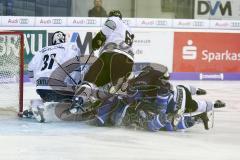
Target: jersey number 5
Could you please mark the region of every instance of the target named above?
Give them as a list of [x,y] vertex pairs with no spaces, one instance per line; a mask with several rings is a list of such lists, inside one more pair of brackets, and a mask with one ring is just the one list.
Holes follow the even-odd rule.
[[51,69],[52,69],[54,63],[54,59],[52,58],[49,60],[49,57],[54,57],[56,56],[56,54],[52,54],[49,56],[50,55],[45,55],[43,58],[44,65],[41,70],[42,71],[46,69],[46,68]]

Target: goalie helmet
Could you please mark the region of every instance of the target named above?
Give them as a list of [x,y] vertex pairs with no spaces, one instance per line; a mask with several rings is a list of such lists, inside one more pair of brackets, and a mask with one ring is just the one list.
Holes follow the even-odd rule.
[[62,32],[60,31],[58,31],[54,33],[52,37],[52,44],[54,45],[62,43],[65,43],[65,39],[66,35]]
[[122,19],[122,15],[120,11],[118,10],[113,10],[111,11],[110,11],[108,16],[111,17],[113,16],[118,17],[121,19]]

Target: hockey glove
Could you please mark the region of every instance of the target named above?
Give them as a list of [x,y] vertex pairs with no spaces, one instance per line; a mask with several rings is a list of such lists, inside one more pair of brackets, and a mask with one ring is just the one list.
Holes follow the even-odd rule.
[[93,38],[92,43],[92,48],[94,51],[98,49],[103,45],[106,40],[106,38],[104,34],[100,31],[101,32],[98,32],[96,36]]

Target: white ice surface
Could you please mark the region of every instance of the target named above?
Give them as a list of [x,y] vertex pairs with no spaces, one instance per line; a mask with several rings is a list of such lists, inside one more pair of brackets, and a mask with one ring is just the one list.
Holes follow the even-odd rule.
[[[133,160],[137,159],[150,160],[154,159],[159,160],[240,160],[240,82],[234,81],[223,82],[217,81],[186,81],[184,82],[176,81],[173,83],[182,84],[192,84],[208,90],[208,96],[199,97],[211,100],[222,99],[227,103],[227,107],[215,111],[215,125],[213,129],[208,131],[204,130],[202,125],[198,125],[185,131],[173,132],[157,132],[137,131],[121,128],[101,128],[90,126],[81,122],[69,122],[47,123],[40,124],[32,120],[26,120],[18,118],[14,115],[4,115],[0,113],[0,160],[83,160],[87,159],[108,160]],[[26,83],[25,88],[25,106],[33,98],[37,97],[32,86]]]

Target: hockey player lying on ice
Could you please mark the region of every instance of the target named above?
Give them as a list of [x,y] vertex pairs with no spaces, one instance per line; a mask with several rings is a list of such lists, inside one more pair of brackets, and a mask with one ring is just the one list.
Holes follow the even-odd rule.
[[109,100],[99,108],[97,110],[96,123],[100,126],[116,125],[119,126],[131,126],[143,128],[152,131],[165,130],[170,131],[188,128],[194,126],[198,122],[203,122],[205,130],[211,127],[208,123],[213,122],[213,109],[216,108],[225,107],[224,103],[218,100],[214,102],[203,100],[194,100],[191,95],[202,95],[207,93],[203,90],[194,88],[193,86],[185,86],[181,85],[173,86],[169,83],[168,79],[165,75],[166,71],[148,66],[142,70],[142,72],[135,78],[129,80],[127,91],[129,96],[125,97],[115,97]]
[[[129,80],[127,86],[123,86],[127,94],[112,94],[104,92],[104,94],[109,96],[104,101],[96,106],[88,107],[92,105],[81,105],[81,102],[75,102],[75,105],[61,103],[58,105],[53,105],[56,107],[50,107],[51,109],[55,108],[55,115],[49,114],[49,110],[46,109],[45,111],[38,115],[40,121],[49,121],[58,119],[67,120],[93,120],[93,123],[99,126],[132,126],[142,128],[153,131],[164,130],[170,131],[189,128],[200,122],[204,124],[205,129],[208,129],[212,126],[208,123],[213,121],[212,116],[214,108],[218,108],[226,106],[223,102],[219,101],[212,102],[203,100],[194,100],[191,95],[202,95],[207,93],[201,89],[197,89],[192,86],[183,86],[181,85],[173,86],[168,82],[167,68],[161,65],[156,66],[148,66],[143,69],[138,76]],[[72,108],[78,111],[74,113],[71,113]],[[75,96],[76,99],[81,99],[81,97]],[[87,112],[88,109],[92,111]],[[84,109],[86,112],[82,113]]]

